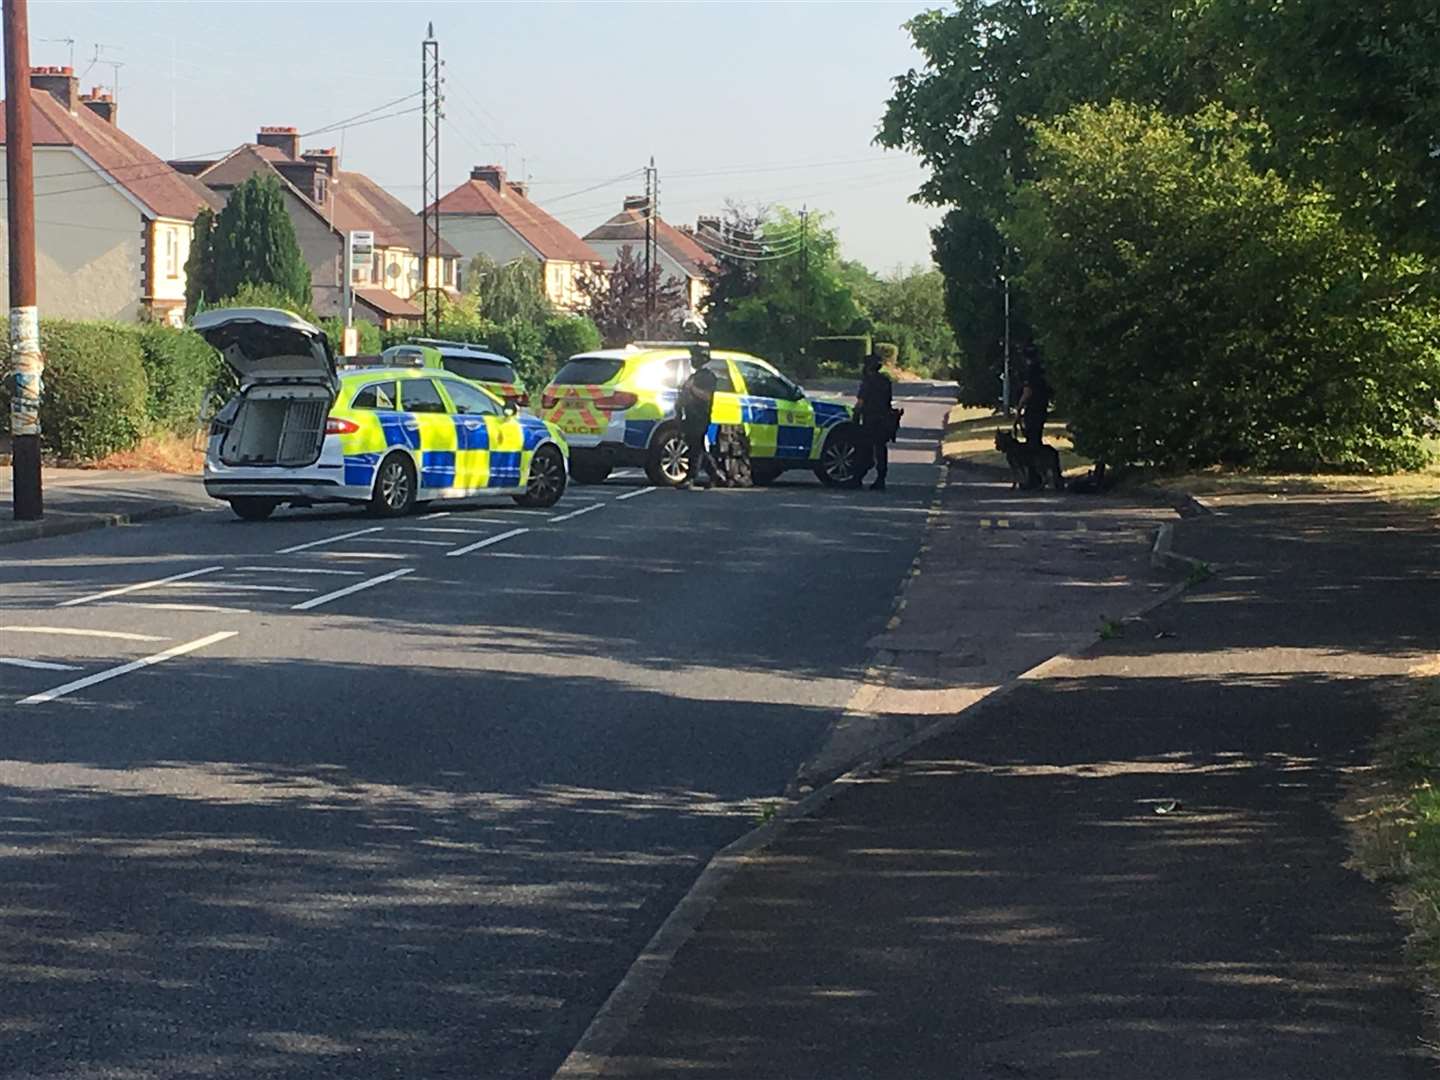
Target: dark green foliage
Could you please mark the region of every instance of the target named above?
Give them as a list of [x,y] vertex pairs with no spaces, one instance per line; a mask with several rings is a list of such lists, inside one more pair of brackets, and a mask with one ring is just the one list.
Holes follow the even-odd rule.
[[278,305],[294,310],[311,306],[311,276],[295,237],[294,228],[285,206],[284,197],[277,176],[256,174],[235,188],[216,221],[213,237],[214,288],[216,298],[233,297],[246,285],[272,286],[290,302]]
[[[652,267],[647,280],[643,259],[634,249],[627,245],[622,247],[613,265],[604,273],[589,268],[577,280],[577,291],[583,300],[583,306],[607,346],[616,347],[648,337],[673,337],[679,334],[686,307],[685,289],[677,280],[664,278],[662,268],[658,263]],[[651,294],[654,300],[653,310],[649,305]]]
[[553,316],[545,321],[542,332],[544,350],[558,366],[574,355],[599,349],[602,345],[602,339],[597,327],[590,319],[582,316]]
[[137,332],[147,387],[146,406],[150,428],[181,433],[192,430],[200,413],[202,397],[220,378],[224,365],[218,353],[194,332],[156,324],[142,326]]
[[871,351],[871,337],[867,334],[820,337],[811,340],[810,354],[816,362],[859,373],[865,358]]
[[215,279],[214,244],[215,215],[208,207],[201,210],[195,221],[191,245],[185,268],[186,276],[186,310],[187,318],[193,319],[195,315],[220,298]]
[[471,260],[466,274],[465,291],[477,297],[476,315],[493,322],[517,319],[539,325],[553,313],[544,284],[542,264],[537,260],[529,258],[516,259],[499,266],[482,253]]
[[40,344],[47,358],[40,414],[43,446],[62,460],[89,461],[135,446],[148,427],[146,375],[137,328],[115,324],[42,320]]
[[1226,464],[1271,468],[1394,470],[1424,463],[1418,432],[1440,397],[1440,315],[1434,272],[1421,259],[1387,251],[1374,237],[1349,227],[1324,193],[1294,186],[1251,165],[1268,132],[1213,106],[1184,121],[1119,103],[1106,108],[1081,107],[1059,122],[1037,127],[1040,179],[1023,191],[1013,233],[1028,255],[1024,283],[1040,312],[1049,370],[1080,452],[1107,462],[1181,467]]
[[305,320],[318,325],[317,317],[308,300],[297,304],[293,296],[274,284],[260,284],[248,283],[239,287],[236,292],[207,306],[214,308],[276,308],[289,311]]
[[[358,355],[367,356],[378,355],[382,350],[382,332],[377,324],[357,318],[353,324],[357,332],[358,344]],[[317,324],[325,333],[337,358],[342,355],[344,324],[343,318],[335,316],[319,320]]]
[[892,342],[880,341],[874,345],[874,352],[880,358],[882,365],[888,368],[894,368],[899,364],[901,352],[900,346]]

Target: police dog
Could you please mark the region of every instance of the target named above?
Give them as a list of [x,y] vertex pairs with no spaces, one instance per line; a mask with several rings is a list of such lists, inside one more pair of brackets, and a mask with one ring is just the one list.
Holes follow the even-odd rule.
[[[995,449],[1004,454],[1012,471],[1012,489],[1028,490],[1035,486],[1043,489],[1048,478],[1056,490],[1063,490],[1064,482],[1058,451],[1053,447],[1042,444],[1039,448],[1032,447],[1018,439],[1010,432],[998,429],[995,434]],[[1032,484],[1031,476],[1038,478],[1038,484]]]

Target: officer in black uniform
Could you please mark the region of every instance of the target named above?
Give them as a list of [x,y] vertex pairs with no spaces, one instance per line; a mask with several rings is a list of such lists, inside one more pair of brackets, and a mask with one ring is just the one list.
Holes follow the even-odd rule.
[[707,447],[708,430],[710,425],[716,382],[715,374],[706,367],[698,367],[681,388],[677,401],[677,415],[687,444],[688,456],[688,473],[680,487],[690,490],[699,480],[702,466],[709,475],[712,484],[721,483],[722,477]]
[[894,433],[893,392],[891,380],[882,372],[882,361],[878,354],[872,353],[865,359],[863,376],[857,394],[857,412],[860,424],[861,452],[866,457],[860,463],[853,486],[860,487],[865,475],[872,466],[875,471],[875,479],[871,486],[872,490],[885,491],[888,471],[888,443]]

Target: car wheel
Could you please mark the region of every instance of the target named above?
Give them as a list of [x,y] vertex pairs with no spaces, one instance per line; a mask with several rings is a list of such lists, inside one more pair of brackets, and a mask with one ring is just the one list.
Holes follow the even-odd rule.
[[674,487],[688,479],[688,447],[683,433],[678,425],[666,424],[656,431],[651,441],[645,468],[647,477],[652,485]]
[[564,457],[555,446],[547,445],[537,449],[532,457],[528,487],[524,494],[512,496],[518,505],[529,508],[548,508],[556,504],[563,495],[566,485],[566,470]]
[[414,509],[417,499],[416,477],[413,465],[407,456],[401,453],[392,453],[383,460],[377,470],[369,510],[378,516],[393,517],[408,514]]
[[228,501],[233,512],[240,518],[247,521],[262,521],[268,519],[279,505],[278,500],[268,498],[251,496],[233,498]]
[[781,467],[762,461],[751,461],[751,474],[752,482],[758,486],[766,486],[774,482],[785,471]]
[[827,486],[838,486],[854,482],[858,476],[860,449],[857,438],[853,432],[842,429],[833,432],[824,444],[815,472],[818,479]]
[[570,478],[579,484],[601,484],[607,479],[612,467],[610,460],[604,454],[583,454],[572,450],[569,470]]

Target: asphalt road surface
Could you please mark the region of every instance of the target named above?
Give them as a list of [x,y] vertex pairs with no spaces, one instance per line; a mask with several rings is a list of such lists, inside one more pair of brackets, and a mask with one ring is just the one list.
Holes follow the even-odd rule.
[[551,512],[484,504],[386,522],[336,510],[286,511],[267,523],[239,523],[223,508],[164,522],[4,547],[0,560],[0,1078],[548,1077],[712,853],[754,825],[761,800],[778,795],[845,705],[919,545],[937,474],[934,457],[948,391],[922,388],[930,400],[910,400],[888,493],[825,490],[807,473],[790,474],[768,489],[687,493],[648,489],[639,473],[572,490]]

